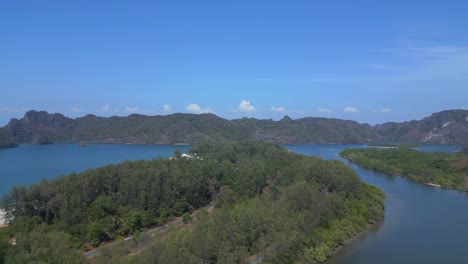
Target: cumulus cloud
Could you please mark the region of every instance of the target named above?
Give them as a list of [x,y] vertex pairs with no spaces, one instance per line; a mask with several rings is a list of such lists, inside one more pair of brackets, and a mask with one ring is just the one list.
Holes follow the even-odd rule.
[[251,102],[246,100],[242,100],[240,104],[239,105],[239,111],[244,112],[254,112],[256,111],[255,107],[251,104]]
[[355,113],[359,112],[358,109],[357,109],[353,107],[348,106],[346,107],[345,107],[343,111],[349,113]]
[[318,107],[317,110],[317,112],[322,113],[333,113],[333,110],[326,108]]
[[278,113],[282,113],[286,112],[286,109],[283,107],[278,107],[272,106],[271,110],[274,112]]
[[198,114],[207,113],[214,113],[211,109],[207,108],[204,109],[197,104],[189,104],[186,108],[187,111]]
[[189,104],[186,108],[187,111],[197,113],[201,113],[203,112],[201,108],[198,104]]
[[100,108],[100,112],[106,113],[110,111],[110,105],[106,103],[107,104],[105,104]]
[[166,104],[163,106],[163,111],[167,113],[170,112],[172,112],[173,111],[170,105]]
[[137,112],[138,110],[138,108],[134,107],[125,107],[124,111],[125,110],[127,112]]

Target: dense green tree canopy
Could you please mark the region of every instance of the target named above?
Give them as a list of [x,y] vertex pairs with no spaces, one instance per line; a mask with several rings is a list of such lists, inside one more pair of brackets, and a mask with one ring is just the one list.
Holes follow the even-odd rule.
[[[8,246],[4,258],[14,264],[13,259],[27,260],[33,257],[41,258],[47,254],[51,259],[44,262],[79,262],[83,260],[76,256],[77,249],[86,249],[104,242],[140,232],[150,227],[165,224],[171,217],[182,216],[185,223],[191,223],[189,212],[212,203],[217,207],[209,217],[200,218],[190,231],[185,229],[168,232],[168,239],[159,242],[143,254],[133,258],[103,259],[102,262],[116,261],[164,263],[238,263],[250,256],[258,254],[274,263],[299,261],[312,262],[322,261],[333,253],[334,248],[383,216],[383,193],[374,187],[363,183],[355,173],[341,162],[294,154],[277,145],[259,142],[248,142],[232,144],[222,144],[210,142],[193,146],[188,157],[178,152],[170,159],[127,162],[69,175],[27,187],[15,187],[3,197],[1,205],[11,223],[3,242],[16,238],[17,244]],[[68,254],[71,259],[62,259],[57,249]],[[36,243],[37,237],[44,239],[44,243]],[[39,256],[30,255],[40,251],[45,253]],[[102,259],[111,256],[103,253]],[[63,249],[54,245],[60,244]]]
[[397,149],[377,149],[373,148],[363,149],[347,149],[339,154],[362,167],[393,175],[400,175],[419,182],[437,184],[447,188],[453,188],[468,191],[468,156],[462,152],[457,155],[442,153],[429,153],[421,152],[405,147],[401,147]]

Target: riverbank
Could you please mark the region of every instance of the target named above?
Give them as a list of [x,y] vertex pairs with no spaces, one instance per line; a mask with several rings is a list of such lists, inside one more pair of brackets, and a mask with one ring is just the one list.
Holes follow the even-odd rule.
[[348,239],[335,248],[332,254],[325,262],[326,263],[331,262],[329,261],[333,260],[334,256],[349,248],[352,244],[357,242],[362,239],[364,239],[369,232],[376,232],[379,228],[381,224],[386,220],[384,218],[374,223],[368,224],[365,229],[364,229],[358,233]]
[[[338,254],[347,249],[354,243],[360,241],[358,240],[364,239],[366,235],[370,232],[376,232],[381,224],[384,222],[384,218],[375,223],[368,224],[365,229],[352,236],[345,241],[341,243],[334,249],[332,254],[326,259],[324,263],[329,263],[330,261],[334,261],[334,257]],[[266,252],[260,252],[249,257],[245,259],[245,263],[252,264],[258,264],[262,263],[269,251],[268,248]]]
[[464,155],[457,155],[449,153],[431,152],[421,152],[416,150],[408,149],[387,150],[367,148],[368,149],[347,149],[341,152],[340,156],[364,168],[391,175],[396,175],[404,177],[417,182],[431,186],[464,191],[467,191],[465,172],[468,168],[468,156]]

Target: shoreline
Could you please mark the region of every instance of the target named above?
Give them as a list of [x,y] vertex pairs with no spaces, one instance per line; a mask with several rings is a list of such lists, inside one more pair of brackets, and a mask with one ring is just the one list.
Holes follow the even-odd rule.
[[442,186],[438,184],[427,182],[423,183],[426,184],[426,185],[435,187],[442,188]]
[[401,174],[397,174],[389,173],[384,171],[376,170],[363,166],[359,165],[359,164],[352,161],[346,157],[340,155],[340,157],[341,157],[347,161],[363,169],[369,170],[370,171],[379,173],[394,177],[399,177],[406,180],[420,184],[427,186],[437,187],[438,188],[446,190],[450,190],[457,191],[465,193],[468,193],[468,190],[463,189],[460,187],[454,187],[442,186],[438,184],[434,183],[427,182],[415,180],[416,179],[412,179],[405,175]]
[[366,148],[370,148],[385,149],[396,149],[400,147],[395,146],[372,146],[366,145]]
[[385,216],[383,218],[374,223],[371,223],[366,226],[363,230],[356,234],[352,236],[346,240],[334,249],[332,254],[326,259],[324,263],[327,264],[327,263],[332,264],[331,261],[335,260],[335,256],[350,248],[353,244],[366,237],[369,232],[374,232],[382,225],[385,220]]
[[[337,254],[339,254],[350,248],[353,244],[366,237],[369,232],[374,232],[379,229],[381,224],[385,221],[385,215],[383,218],[374,223],[367,224],[367,225],[363,230],[352,236],[334,248],[332,254],[326,258],[326,260],[322,263],[327,264],[333,264]],[[245,263],[250,264],[258,264],[262,263],[268,253],[269,253],[267,248],[266,252],[259,252],[256,254],[250,256],[245,259]]]

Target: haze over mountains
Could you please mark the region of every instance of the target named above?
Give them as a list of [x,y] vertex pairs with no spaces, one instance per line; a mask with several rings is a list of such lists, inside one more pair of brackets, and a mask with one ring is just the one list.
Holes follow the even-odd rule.
[[79,118],[73,119],[57,113],[51,114],[44,111],[38,111],[30,110],[22,119],[11,119],[9,123],[0,129],[0,147],[15,146],[20,143],[47,144],[62,142],[73,142],[88,141],[104,143],[163,144],[184,143],[194,143],[209,139],[220,140],[264,140],[283,144],[292,143],[337,143],[350,144],[378,142],[423,143],[448,144],[468,144],[468,110],[449,110],[435,113],[428,117],[422,119],[399,123],[391,122],[372,126],[368,124],[362,124],[354,121],[329,118],[308,117],[293,120],[287,116],[278,121],[247,118],[230,120],[224,119],[213,114],[183,114],[179,113],[163,116],[148,116],[135,114],[125,117],[101,117],[90,115]]

